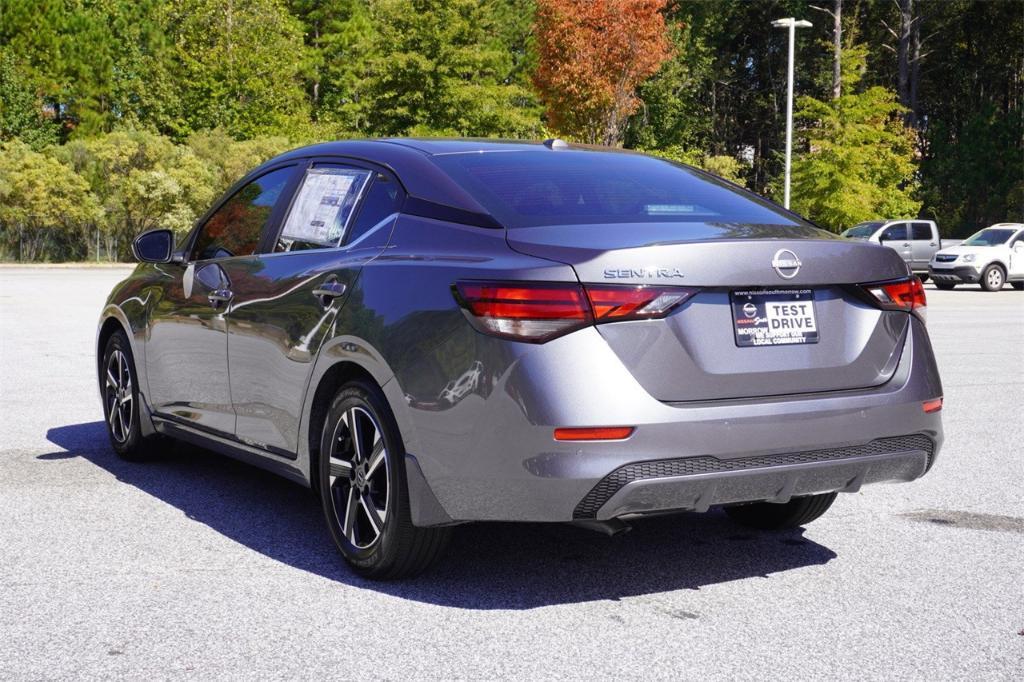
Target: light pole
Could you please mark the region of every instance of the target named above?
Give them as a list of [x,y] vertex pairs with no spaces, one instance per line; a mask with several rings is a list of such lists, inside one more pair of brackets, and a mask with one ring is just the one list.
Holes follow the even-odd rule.
[[786,132],[785,171],[784,182],[784,207],[789,210],[790,202],[791,167],[794,76],[794,63],[795,29],[808,27],[812,26],[811,22],[790,17],[773,21],[771,26],[779,28],[788,28],[789,32],[788,39],[788,82]]

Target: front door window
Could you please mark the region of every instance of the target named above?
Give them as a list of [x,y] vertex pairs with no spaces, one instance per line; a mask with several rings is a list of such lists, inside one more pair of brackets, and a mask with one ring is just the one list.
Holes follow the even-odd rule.
[[223,204],[204,224],[197,235],[189,260],[202,260],[251,255],[257,250],[264,229],[276,202],[294,171],[293,166],[272,171],[245,185]]

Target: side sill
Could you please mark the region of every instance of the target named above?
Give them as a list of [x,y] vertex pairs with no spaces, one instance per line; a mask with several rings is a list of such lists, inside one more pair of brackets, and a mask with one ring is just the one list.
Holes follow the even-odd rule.
[[198,429],[166,419],[159,415],[153,415],[153,422],[158,432],[194,445],[205,448],[281,476],[293,482],[309,487],[309,483],[300,471],[292,464],[278,459],[271,453],[207,431]]

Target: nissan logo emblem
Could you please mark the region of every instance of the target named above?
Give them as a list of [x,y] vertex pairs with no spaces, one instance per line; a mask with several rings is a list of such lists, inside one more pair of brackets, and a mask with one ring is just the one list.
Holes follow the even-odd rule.
[[755,304],[749,302],[744,304],[742,309],[744,314],[749,318],[755,317],[757,313],[757,308]]
[[802,264],[796,254],[790,250],[786,249],[780,249],[773,256],[771,263],[777,274],[784,279],[793,279],[798,273]]

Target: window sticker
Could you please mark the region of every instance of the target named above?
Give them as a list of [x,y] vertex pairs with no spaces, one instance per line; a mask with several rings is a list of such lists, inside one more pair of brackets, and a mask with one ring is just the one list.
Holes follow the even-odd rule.
[[320,168],[308,170],[282,231],[281,240],[305,242],[329,247],[338,245],[353,207],[370,175],[367,171],[333,168]]

